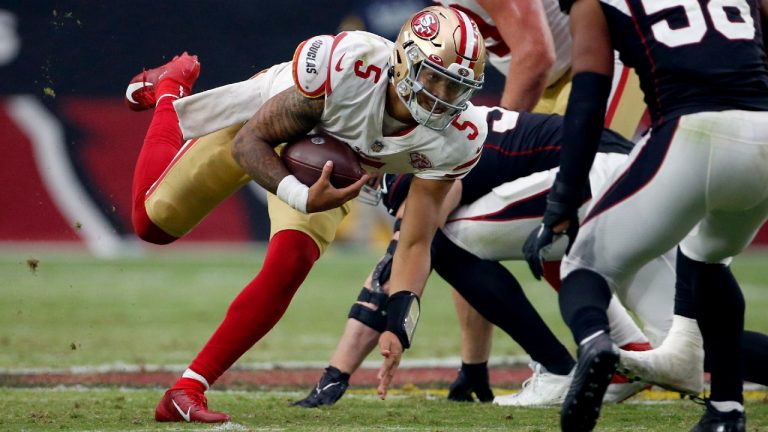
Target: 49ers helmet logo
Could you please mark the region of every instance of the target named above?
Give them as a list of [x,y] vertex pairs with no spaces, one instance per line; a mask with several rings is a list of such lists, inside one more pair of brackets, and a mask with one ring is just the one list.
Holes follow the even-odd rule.
[[423,11],[414,16],[411,22],[411,26],[413,33],[421,39],[430,40],[436,37],[439,31],[439,21],[436,15],[430,11]]

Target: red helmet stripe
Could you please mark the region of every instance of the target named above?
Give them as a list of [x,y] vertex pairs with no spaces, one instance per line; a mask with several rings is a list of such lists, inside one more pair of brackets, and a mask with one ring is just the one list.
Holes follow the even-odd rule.
[[461,36],[460,45],[458,49],[457,63],[468,68],[473,68],[475,62],[468,59],[476,59],[478,54],[479,46],[471,19],[463,12],[452,8],[458,19],[461,32]]
[[474,21],[486,43],[486,50],[494,54],[499,57],[502,57],[510,53],[509,48],[503,40],[498,29],[494,23],[486,21],[475,12],[463,6],[452,4],[450,7],[457,9],[465,13]]

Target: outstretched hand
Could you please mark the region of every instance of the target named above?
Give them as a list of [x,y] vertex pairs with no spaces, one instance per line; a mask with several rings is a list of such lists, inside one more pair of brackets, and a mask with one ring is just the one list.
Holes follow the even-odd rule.
[[309,213],[325,211],[338,207],[350,200],[358,196],[362,187],[369,181],[370,177],[368,174],[364,174],[360,179],[353,184],[347,187],[337,189],[331,185],[330,180],[333,169],[333,161],[327,161],[323,167],[321,175],[318,179],[309,189],[306,209]]
[[400,363],[403,351],[402,345],[398,337],[393,333],[389,331],[384,331],[379,338],[379,346],[380,352],[384,359],[378,373],[379,384],[377,388],[378,395],[382,399],[386,398],[388,388]]

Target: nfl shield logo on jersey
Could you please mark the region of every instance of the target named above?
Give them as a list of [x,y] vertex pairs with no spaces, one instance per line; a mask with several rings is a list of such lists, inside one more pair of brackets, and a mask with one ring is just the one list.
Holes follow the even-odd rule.
[[419,169],[425,169],[432,168],[432,164],[430,160],[423,154],[416,152],[411,152],[410,155],[411,164],[414,168]]
[[383,142],[379,140],[375,140],[372,144],[371,146],[371,150],[374,152],[379,152],[383,149],[384,145],[384,143]]

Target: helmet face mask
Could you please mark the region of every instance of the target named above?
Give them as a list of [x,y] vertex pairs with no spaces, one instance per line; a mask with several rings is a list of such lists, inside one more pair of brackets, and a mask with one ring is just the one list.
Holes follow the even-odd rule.
[[442,7],[429,7],[417,13],[406,23],[398,37],[393,55],[393,80],[398,96],[418,123],[436,130],[444,130],[467,106],[469,99],[483,86],[485,53],[483,41],[473,22],[464,14],[454,9]]

